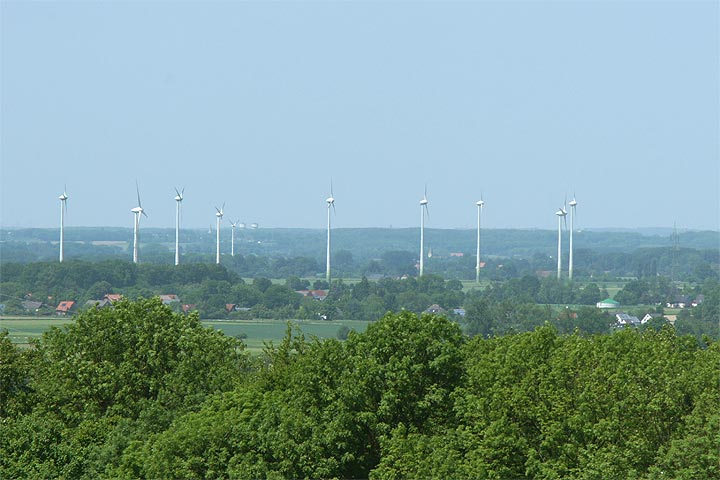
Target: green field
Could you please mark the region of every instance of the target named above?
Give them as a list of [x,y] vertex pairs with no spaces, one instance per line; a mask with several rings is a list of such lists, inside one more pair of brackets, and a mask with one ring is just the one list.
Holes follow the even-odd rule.
[[50,318],[44,317],[40,318],[34,317],[0,317],[0,331],[7,329],[12,343],[25,344],[29,343],[29,339],[40,337],[43,332],[54,326],[59,327],[67,323],[72,322],[72,318]]
[[[202,321],[203,325],[212,327],[222,331],[227,335],[234,336],[241,334],[248,335],[244,340],[250,352],[260,352],[267,341],[276,344],[284,337],[288,322],[279,320],[248,320],[226,321],[210,320]],[[73,320],[69,318],[0,317],[0,331],[7,329],[12,342],[18,344],[28,344],[30,339],[41,337],[43,332],[54,326],[61,326]],[[292,320],[293,324],[298,326],[307,339],[314,337],[321,338],[335,338],[339,328],[345,326],[352,330],[360,332],[364,331],[369,322],[348,320],[340,321],[310,321]]]
[[[241,334],[248,335],[243,341],[251,352],[260,352],[266,342],[273,342],[276,346],[283,338],[287,328],[287,322],[278,320],[218,321],[209,320],[202,323],[222,331],[227,335],[234,336]],[[360,332],[365,330],[369,322],[349,320],[337,321],[310,321],[292,320],[293,324],[298,326],[307,339],[314,337],[321,338],[335,338],[339,328],[345,326],[352,330]]]

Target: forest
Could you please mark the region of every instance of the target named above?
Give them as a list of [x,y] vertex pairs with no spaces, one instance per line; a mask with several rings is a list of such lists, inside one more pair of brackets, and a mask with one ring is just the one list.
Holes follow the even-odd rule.
[[180,315],[156,298],[134,302],[122,300],[111,309],[90,309],[79,314],[73,322],[45,333],[30,349],[20,349],[0,334],[0,478],[448,478],[720,478],[720,342],[680,335],[670,326],[643,330],[627,329],[608,334],[561,333],[548,323],[525,333],[466,336],[458,323],[440,316],[403,312],[386,314],[361,333],[351,332],[346,341],[308,339],[289,327],[283,342],[267,346],[261,356],[246,355],[241,341],[202,327],[196,314]]

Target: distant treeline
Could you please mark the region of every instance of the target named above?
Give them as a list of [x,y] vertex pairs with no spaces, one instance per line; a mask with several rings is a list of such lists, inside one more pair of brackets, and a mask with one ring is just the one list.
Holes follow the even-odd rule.
[[240,341],[202,327],[197,316],[176,314],[157,300],[119,303],[112,309],[87,311],[70,324],[48,332],[30,349],[18,349],[0,332],[0,478],[373,478],[581,478],[720,478],[720,385],[717,368],[720,363],[720,342],[680,336],[669,326],[644,331],[626,330],[602,336],[563,335],[548,325],[517,335],[467,338],[457,324],[442,317],[405,312],[387,315],[360,333],[351,332],[346,340],[309,341],[290,329],[281,344],[268,347],[260,359],[245,355]]
[[[717,270],[720,263],[720,232],[682,232],[676,245],[674,236],[643,235],[639,233],[579,231],[575,233],[575,275],[582,277],[662,275],[682,281],[702,280]],[[236,230],[236,257],[229,256],[230,231],[222,239],[222,263],[243,277],[284,278],[289,275],[304,276],[323,275],[325,264],[325,233],[320,230],[296,229],[278,229]],[[359,277],[363,275],[415,275],[418,258],[418,229],[338,229],[333,231],[333,273],[335,277]],[[538,271],[553,271],[556,267],[556,233],[543,230],[488,230],[483,233],[481,257],[486,264],[481,274],[488,279],[511,278]],[[427,229],[426,246],[433,256],[426,261],[426,270],[448,278],[473,279],[475,274],[475,232],[470,230],[447,230]],[[126,259],[131,257],[132,230],[117,228],[76,228],[66,230],[65,258],[95,261],[111,258]],[[58,256],[57,230],[53,229],[0,230],[0,258],[5,262],[52,261]],[[141,259],[144,263],[173,264],[174,229],[148,229],[142,232]],[[181,236],[182,263],[215,263],[215,233],[202,230],[186,230]],[[567,247],[564,252],[563,265],[567,269]]]

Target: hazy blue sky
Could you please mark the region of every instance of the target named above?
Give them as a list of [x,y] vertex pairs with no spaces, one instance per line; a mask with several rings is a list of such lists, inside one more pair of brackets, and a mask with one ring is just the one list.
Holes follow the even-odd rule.
[[336,2],[16,2],[1,0],[1,226],[52,227],[59,223],[59,195],[66,183],[69,197],[67,226],[132,226],[136,178],[148,216],[143,227],[174,226],[174,187],[185,187],[184,220],[188,227],[209,227],[214,221],[214,206],[226,202],[226,217],[271,227],[323,227],[330,179],[334,182],[337,227],[403,227],[419,225],[419,202],[427,183],[431,228],[472,228],[481,191],[486,203],[484,222],[487,227],[556,228],[555,212],[566,195],[578,194],[578,227],[671,226],[718,229],[720,221],[719,2],[466,2],[460,3]]

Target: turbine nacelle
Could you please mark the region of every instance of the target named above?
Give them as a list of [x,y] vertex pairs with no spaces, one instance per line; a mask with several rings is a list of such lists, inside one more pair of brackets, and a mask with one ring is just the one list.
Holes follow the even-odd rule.
[[567,215],[567,211],[563,208],[561,208],[556,212],[555,213],[556,215],[561,217],[565,217]]
[[576,200],[574,196],[573,199],[569,202],[569,206],[571,207],[575,207],[576,206],[578,202]]
[[175,187],[176,195],[174,198],[174,200],[178,202],[182,202],[183,198],[184,188],[180,191],[176,188]]
[[483,200],[479,200],[481,201],[476,202],[476,205],[479,207],[483,207],[485,202]]

